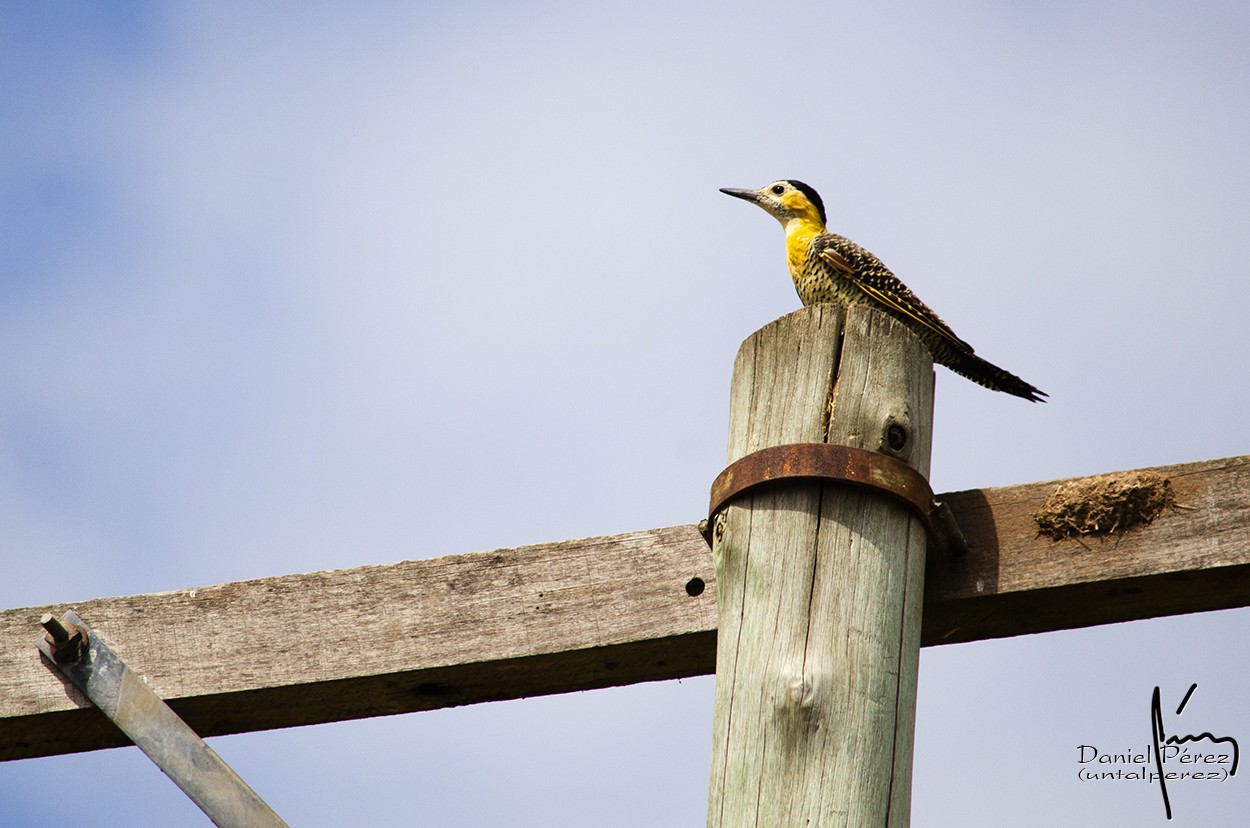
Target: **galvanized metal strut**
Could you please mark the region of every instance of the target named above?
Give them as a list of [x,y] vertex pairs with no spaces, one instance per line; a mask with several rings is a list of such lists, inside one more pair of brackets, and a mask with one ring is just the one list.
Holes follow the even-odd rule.
[[63,620],[47,614],[41,622],[47,632],[35,646],[189,796],[219,828],[285,828],[286,823],[124,662],[117,654],[72,611],[66,611]]

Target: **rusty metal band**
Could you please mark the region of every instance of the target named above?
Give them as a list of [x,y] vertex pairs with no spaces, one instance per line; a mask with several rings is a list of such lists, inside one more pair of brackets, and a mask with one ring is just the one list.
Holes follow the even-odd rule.
[[914,469],[896,458],[880,453],[847,446],[821,443],[796,443],[765,448],[747,455],[726,467],[712,484],[709,511],[709,523],[733,499],[744,493],[780,480],[813,480],[846,484],[880,491],[904,503],[918,515],[929,532],[933,533],[932,511],[934,507],[933,493],[926,479]]

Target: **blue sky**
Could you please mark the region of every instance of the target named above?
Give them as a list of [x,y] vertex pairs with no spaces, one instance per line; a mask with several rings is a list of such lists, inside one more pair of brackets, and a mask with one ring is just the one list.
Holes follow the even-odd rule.
[[[874,251],[981,354],[1051,393],[1045,407],[990,393],[939,369],[932,482],[939,492],[1245,454],[1246,217],[1250,215],[1250,9],[1233,3],[724,4],[586,4],[51,5],[0,3],[0,498],[3,607],[40,605],[695,522],[724,459],[728,383],[735,349],[751,332],[797,307],[775,221],[716,192],[793,176],[823,194],[832,228]],[[704,819],[713,681],[708,678],[213,740],[214,747],[292,824],[584,825],[692,825]],[[1190,708],[1227,733],[1248,733],[1240,642],[1250,615],[1231,612],[928,650],[922,654],[913,825],[1164,824],[1154,790],[1077,783],[1076,745],[1143,743],[1150,689],[1200,687]],[[93,774],[101,824],[205,824],[194,807],[135,749],[0,764],[0,823],[62,824],[82,813],[40,793],[52,774]],[[1173,789],[1174,825],[1224,824],[1250,806],[1250,780]]]

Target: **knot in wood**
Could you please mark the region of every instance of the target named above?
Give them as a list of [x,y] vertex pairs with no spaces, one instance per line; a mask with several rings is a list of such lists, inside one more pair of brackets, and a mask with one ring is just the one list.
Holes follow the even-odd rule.
[[806,730],[818,729],[831,715],[832,705],[829,689],[831,685],[832,675],[828,670],[808,668],[793,670],[783,670],[775,675],[775,686],[778,691],[773,696],[773,716],[780,723],[788,723],[791,727],[796,725]]

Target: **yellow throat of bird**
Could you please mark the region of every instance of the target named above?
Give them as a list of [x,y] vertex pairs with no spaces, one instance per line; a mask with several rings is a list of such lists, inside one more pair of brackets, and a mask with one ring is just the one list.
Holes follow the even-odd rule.
[[808,250],[813,240],[818,236],[826,232],[826,228],[820,223],[806,218],[794,218],[785,223],[786,244],[789,269],[793,279],[797,280],[801,272],[803,264],[806,259]]

